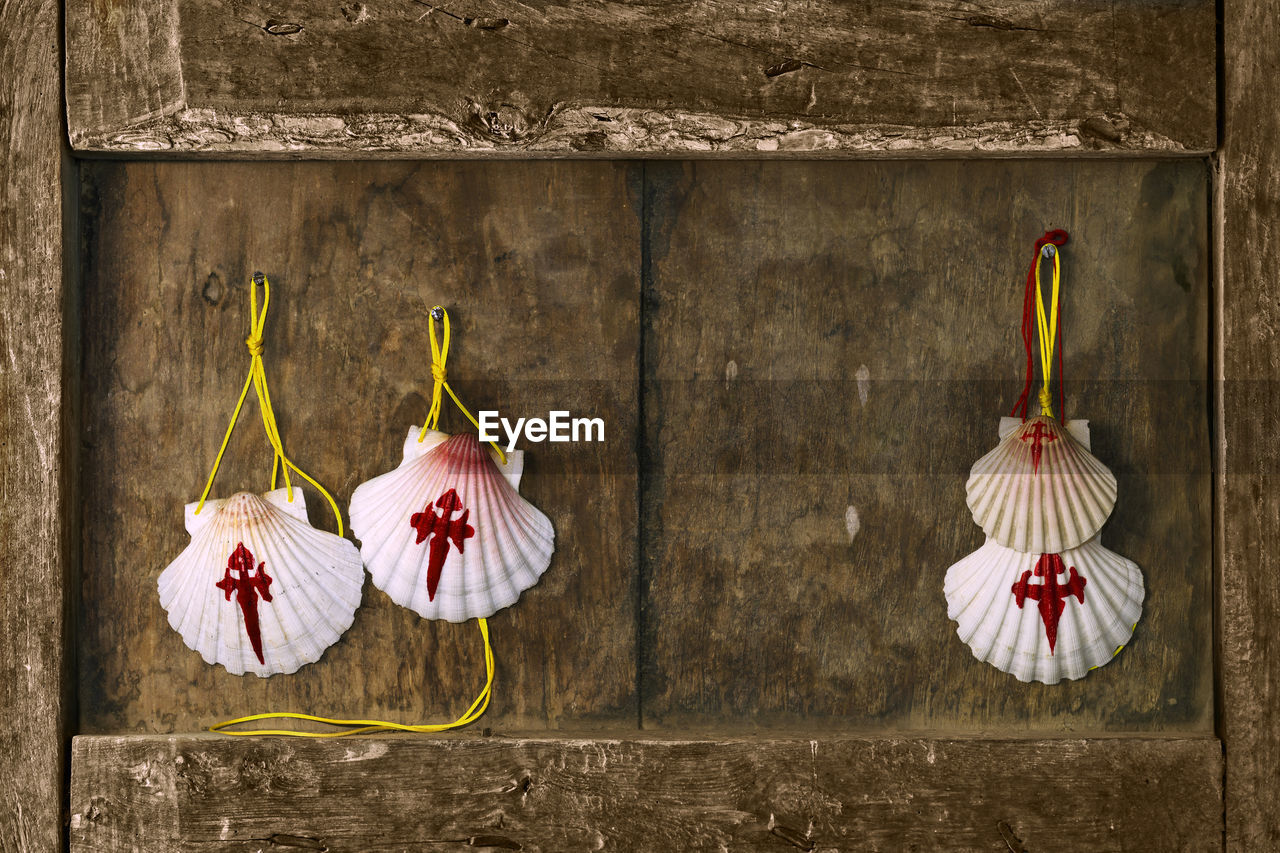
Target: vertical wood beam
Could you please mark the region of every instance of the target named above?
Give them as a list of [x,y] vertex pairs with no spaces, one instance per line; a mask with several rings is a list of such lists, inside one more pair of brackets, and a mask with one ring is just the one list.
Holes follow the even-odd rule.
[[70,540],[68,516],[63,512],[70,474],[62,452],[72,407],[65,405],[64,300],[73,291],[64,286],[63,175],[70,168],[62,119],[60,4],[55,0],[14,0],[0,4],[0,213],[0,345],[4,349],[0,383],[0,626],[0,745],[0,851],[54,851],[62,849],[62,808],[64,783],[66,684],[64,631],[65,573]]
[[1219,187],[1219,466],[1217,508],[1220,563],[1219,598],[1221,696],[1220,723],[1226,750],[1226,837],[1228,850],[1275,850],[1280,843],[1280,803],[1274,796],[1280,777],[1280,588],[1276,581],[1280,566],[1280,496],[1275,477],[1280,456],[1273,434],[1280,398],[1280,284],[1276,256],[1280,244],[1280,95],[1274,86],[1274,70],[1280,59],[1280,17],[1268,0],[1227,0],[1224,9],[1224,118]]

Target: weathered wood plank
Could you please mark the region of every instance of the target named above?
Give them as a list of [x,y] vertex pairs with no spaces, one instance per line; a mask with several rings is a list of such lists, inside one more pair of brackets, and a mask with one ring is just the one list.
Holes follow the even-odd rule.
[[[1021,731],[1213,730],[1211,511],[1207,376],[1208,282],[1206,169],[1194,162],[1007,162],[650,164],[644,403],[641,699],[647,725],[673,730],[710,725]],[[1075,683],[1024,684],[973,657],[949,621],[942,586],[947,567],[983,544],[962,491],[970,465],[996,443],[996,426],[1022,388],[1023,352],[1017,333],[1030,244],[1048,227],[1067,227],[1064,315],[1068,416],[1092,419],[1094,452],[1118,474],[1119,499],[1102,541],[1143,568],[1147,590],[1144,614],[1132,642],[1116,660]]]
[[372,0],[342,4],[295,0],[267,6],[237,2],[153,0],[132,11],[101,3],[69,5],[68,121],[74,146],[81,151],[300,152],[355,156],[373,150],[449,154],[627,152],[855,152],[1208,151],[1215,146],[1215,23],[1213,2],[1110,3],[1099,0],[1050,0],[1032,5],[1005,0],[957,5],[940,0],[854,5],[826,0],[806,4],[656,3],[475,0],[465,7],[414,0]]
[[1221,849],[1221,747],[1215,739],[958,740],[945,738],[697,740],[385,739],[327,743],[176,737],[77,737],[73,745],[72,851],[252,851],[274,838],[283,846],[340,851],[376,849],[451,850],[471,846],[532,851],[600,849],[643,850],[1005,850],[1101,851]]
[[177,4],[168,0],[147,0],[143,2],[116,3],[105,0],[93,0],[67,4],[66,24],[66,115],[80,117],[96,126],[126,128],[162,120],[187,107],[182,77]]
[[[274,286],[265,349],[266,369],[287,450],[346,507],[355,485],[398,464],[405,434],[427,411],[431,387],[427,311],[442,302],[454,317],[449,382],[473,411],[494,407],[508,416],[542,416],[553,408],[605,419],[605,442],[529,445],[522,491],[551,518],[557,534],[555,559],[540,583],[491,621],[498,663],[495,698],[484,725],[588,729],[636,719],[634,597],[636,514],[635,457],[640,223],[627,198],[640,167],[605,163],[382,164],[99,163],[86,166],[85,406],[83,619],[80,632],[80,732],[188,731],[250,711],[304,709],[326,714],[444,723],[463,711],[482,683],[483,667],[477,627],[422,621],[369,584],[352,630],[319,661],[290,676],[238,678],[204,663],[169,626],[156,594],[156,576],[187,544],[181,505],[198,497],[247,367],[247,281],[253,270],[264,269]],[[253,402],[246,407],[217,482],[214,495],[267,487],[270,455]],[[325,503],[308,494],[312,522],[331,531],[335,523]],[[472,429],[446,400],[443,429]]]
[[1228,850],[1245,851],[1280,848],[1280,804],[1273,795],[1280,781],[1280,595],[1273,582],[1280,567],[1275,544],[1280,537],[1280,494],[1275,486],[1280,459],[1270,426],[1280,403],[1280,336],[1280,306],[1277,302],[1273,259],[1280,248],[1276,217],[1280,202],[1280,100],[1267,72],[1280,60],[1280,22],[1271,3],[1232,0],[1224,4],[1224,136],[1219,168],[1219,321],[1217,330],[1220,443],[1216,513],[1218,527],[1220,651],[1222,693],[1220,729],[1227,749],[1226,820]]
[[67,697],[64,646],[66,576],[70,546],[70,518],[64,511],[75,459],[64,456],[67,435],[76,429],[64,374],[64,340],[75,340],[74,313],[65,306],[62,173],[75,168],[63,160],[66,146],[62,132],[59,35],[60,4],[51,0],[20,0],[0,4],[0,145],[0,339],[6,351],[0,375],[0,569],[5,591],[0,596],[0,714],[5,720],[0,747],[0,851],[61,851]]

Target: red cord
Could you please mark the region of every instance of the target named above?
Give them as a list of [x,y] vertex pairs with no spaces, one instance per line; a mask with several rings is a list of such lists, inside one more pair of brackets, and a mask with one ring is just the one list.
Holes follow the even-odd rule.
[[[1021,332],[1027,356],[1026,382],[1023,391],[1010,416],[1017,416],[1021,408],[1022,421],[1026,421],[1030,392],[1033,383],[1034,369],[1032,344],[1035,332],[1034,311],[1035,274],[1039,255],[1044,246],[1050,244],[1060,247],[1068,241],[1069,235],[1065,230],[1057,229],[1047,232],[1035,242],[1033,257],[1027,276],[1025,291]],[[1061,333],[1059,333],[1059,389],[1062,396],[1062,364]],[[1058,298],[1060,318],[1061,289]],[[1064,408],[1064,396],[1061,402]]]

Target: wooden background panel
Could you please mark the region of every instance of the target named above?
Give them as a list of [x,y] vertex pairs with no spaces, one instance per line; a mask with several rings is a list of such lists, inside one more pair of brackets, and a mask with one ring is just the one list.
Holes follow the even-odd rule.
[[[1122,150],[1208,151],[1215,143],[1214,5],[1206,0],[1127,3],[1068,0],[963,2],[740,4],[720,2],[518,2],[478,0],[460,6],[423,0],[364,0],[345,3],[146,0],[125,10],[99,2],[68,7],[70,136],[80,150],[282,151],[575,152],[933,151]],[[175,26],[174,39],[156,37]]]
[[70,824],[73,851],[196,851],[248,853],[270,847],[349,851],[379,849],[448,851],[473,847],[535,851],[591,850],[878,851],[921,850],[1220,850],[1222,748],[1215,739],[977,740],[885,738],[751,739],[734,741],[574,740],[463,737],[442,739],[376,739],[324,744],[242,739],[135,737],[76,738]]
[[[485,721],[514,727],[585,727],[635,721],[634,576],[636,521],[635,454],[640,225],[627,188],[640,168],[613,164],[96,164],[86,167],[84,570],[80,632],[80,731],[188,731],[245,712],[300,709],[336,715],[378,715],[401,721],[452,720],[478,692],[484,673],[477,627],[423,621],[368,584],[354,626],[320,661],[286,677],[236,677],[204,663],[169,627],[156,595],[156,576],[189,542],[182,524],[182,505],[198,497],[247,367],[248,277],[261,268],[273,283],[263,357],[287,451],[345,506],[355,485],[398,464],[406,431],[426,415],[431,386],[426,312],[437,301],[452,310],[454,338],[449,365],[451,384],[470,407],[532,417],[560,408],[606,420],[605,443],[530,445],[522,492],[549,515],[557,531],[556,555],[544,580],[491,622],[499,665],[494,704]],[[232,442],[213,494],[267,488],[270,452],[251,401]],[[308,493],[312,523],[334,530],[327,504]],[[447,404],[442,427],[460,430],[465,421]]]
[[[1151,730],[1209,731],[1212,726],[1212,633],[1207,355],[1206,171],[1200,162],[650,164],[646,314],[642,528],[648,538],[642,564],[642,703],[646,726],[772,726],[1040,731]],[[947,618],[942,586],[945,569],[983,542],[965,504],[963,486],[970,465],[996,443],[996,426],[1019,394],[1025,362],[1018,334],[1023,282],[1033,240],[1049,227],[1067,227],[1064,314],[1069,415],[1093,419],[1094,452],[1119,475],[1119,501],[1102,539],[1143,567],[1147,588],[1144,616],[1130,645],[1115,661],[1076,683],[1025,685],[973,658]]]

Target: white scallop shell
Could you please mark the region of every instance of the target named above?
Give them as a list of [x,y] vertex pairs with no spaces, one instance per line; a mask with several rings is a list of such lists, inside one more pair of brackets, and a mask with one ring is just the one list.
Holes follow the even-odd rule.
[[957,633],[977,657],[1025,682],[1037,681],[1052,685],[1063,678],[1076,679],[1111,660],[1130,639],[1142,610],[1144,586],[1141,570],[1131,561],[1103,547],[1098,536],[1078,547],[1061,552],[1062,573],[1057,576],[1060,587],[1071,582],[1073,571],[1082,581],[1083,602],[1069,590],[1064,590],[1064,604],[1056,624],[1056,643],[1050,647],[1047,622],[1037,599],[1025,596],[1020,604],[1014,587],[1025,581],[1033,588],[1042,584],[1032,583],[1041,555],[1016,552],[990,539],[979,549],[950,567],[944,582],[949,618],[957,622]]
[[[258,495],[243,491],[223,500],[208,500],[197,516],[195,502],[185,506],[186,527],[192,538],[189,546],[158,576],[160,603],[168,613],[170,624],[206,662],[221,664],[235,676],[250,672],[264,677],[277,673],[292,673],[303,665],[317,660],[350,627],[361,598],[364,574],[356,547],[345,539],[309,526],[302,489],[279,489]],[[249,605],[257,613],[262,659],[258,657],[249,634],[249,618],[239,601],[240,594],[216,586],[230,575],[231,558],[241,544],[247,550],[255,567],[260,566],[270,580],[266,585],[269,601],[256,590]],[[258,577],[254,574],[238,573],[236,579]]]
[[1026,553],[1057,553],[1077,546],[1096,535],[1114,508],[1117,492],[1115,476],[1054,418],[1042,416],[1031,419],[1009,431],[997,446],[974,464],[966,486],[967,502],[975,521],[990,538],[1013,550]]
[[[517,493],[523,462],[522,451],[508,452],[506,465],[499,465],[473,434],[449,435],[431,430],[423,442],[417,442],[418,428],[413,426],[405,440],[403,462],[395,469],[361,484],[353,493],[349,510],[353,532],[361,541],[361,555],[375,584],[397,602],[424,617],[458,622],[486,617],[516,602],[522,591],[535,584],[549,565],[554,546],[554,529],[545,515]],[[432,551],[445,554],[433,598],[429,586],[429,567]],[[453,538],[430,527],[448,521]],[[446,497],[451,489],[459,504]]]

